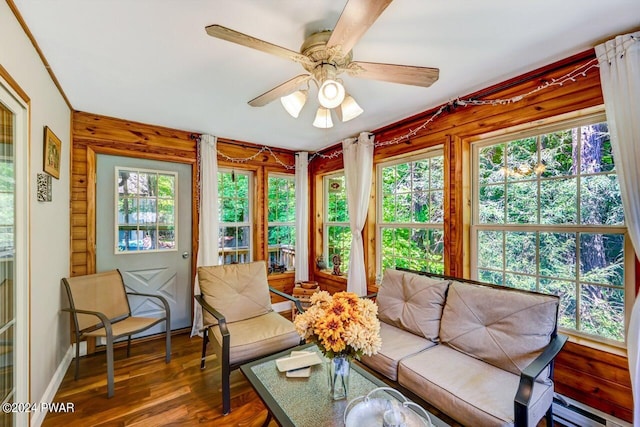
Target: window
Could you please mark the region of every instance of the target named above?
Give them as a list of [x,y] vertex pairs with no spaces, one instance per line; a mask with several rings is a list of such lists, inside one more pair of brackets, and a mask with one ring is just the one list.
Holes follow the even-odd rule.
[[345,178],[344,174],[335,174],[324,177],[324,198],[325,202],[324,223],[324,253],[327,254],[327,264],[329,268],[333,268],[334,264],[339,258],[340,266],[340,270],[344,273],[348,268],[350,256],[350,247],[352,238],[349,223],[349,218],[347,204],[347,195],[345,185]]
[[559,318],[561,327],[581,335],[588,335],[600,340],[618,344],[625,341],[625,292],[633,283],[633,253],[626,232],[617,176],[612,156],[607,123],[602,115],[559,125],[508,138],[480,143],[473,145],[474,175],[474,210],[472,228],[472,273],[480,280],[518,288],[559,295],[561,299]]
[[418,157],[380,164],[377,166],[378,185],[377,242],[378,274],[381,276],[387,268],[401,267],[441,274],[444,273],[443,240],[444,204],[444,158],[441,149]]
[[115,253],[135,253],[141,251],[152,251],[175,250],[176,234],[176,203],[177,175],[173,172],[132,169],[117,167],[116,172],[117,225]]
[[[28,224],[29,212],[29,175],[29,105],[27,100],[22,99],[4,79],[0,76],[0,274],[0,403],[28,401],[29,393],[29,297],[28,293],[29,261],[29,244],[30,236]],[[7,411],[0,414],[0,425],[15,426],[29,424],[29,413],[11,413]]]
[[295,194],[295,180],[293,176],[289,175],[284,175],[270,174],[268,178],[268,237],[269,273],[291,271],[294,269],[295,246],[295,219],[296,215]]
[[219,217],[220,224],[219,237],[219,264],[246,263],[252,260],[251,240],[252,232],[252,218],[250,193],[252,177],[251,173],[247,171],[224,170],[220,169],[218,173]]

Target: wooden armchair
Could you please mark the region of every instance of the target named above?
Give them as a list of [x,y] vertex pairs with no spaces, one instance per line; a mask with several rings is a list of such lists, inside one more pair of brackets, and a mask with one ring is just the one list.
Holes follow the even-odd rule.
[[203,342],[201,368],[205,368],[205,360],[207,344],[212,341],[216,355],[221,363],[223,414],[228,414],[231,409],[230,384],[230,372],[245,363],[299,345],[301,340],[292,323],[271,308],[270,291],[295,303],[298,309],[303,311],[299,301],[291,296],[271,288],[267,280],[267,266],[263,260],[251,263],[198,267],[198,277],[201,293],[194,298],[203,307]]
[[[70,307],[62,310],[73,314],[76,344],[75,367],[75,379],[78,380],[79,366],[79,343],[83,337],[102,337],[106,339],[107,372],[108,382],[108,397],[112,397],[114,392],[113,342],[119,338],[127,336],[127,358],[130,354],[131,336],[148,329],[159,323],[164,322],[166,331],[166,363],[170,363],[171,353],[171,335],[170,310],[168,302],[162,296],[156,295],[126,292],[121,274],[117,269],[106,272],[62,279],[62,283],[68,295]],[[165,311],[164,317],[153,318],[132,316],[127,295],[138,295],[160,299]]]

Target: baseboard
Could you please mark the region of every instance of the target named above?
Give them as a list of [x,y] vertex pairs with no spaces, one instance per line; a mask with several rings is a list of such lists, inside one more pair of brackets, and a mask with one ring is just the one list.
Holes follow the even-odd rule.
[[[38,399],[34,399],[33,402],[44,403],[52,403],[58,390],[71,363],[75,354],[75,348],[72,344],[69,348],[61,361],[43,395]],[[30,427],[40,427],[48,413],[41,411],[37,411],[32,414],[30,421]]]
[[553,404],[553,410],[554,420],[565,426],[572,427],[632,427],[631,424],[596,409],[588,406],[562,395],[556,393]]

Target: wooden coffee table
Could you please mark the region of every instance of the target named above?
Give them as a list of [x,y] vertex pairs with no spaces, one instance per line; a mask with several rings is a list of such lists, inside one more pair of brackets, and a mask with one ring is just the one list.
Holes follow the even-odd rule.
[[[307,344],[277,354],[242,365],[240,369],[250,383],[269,411],[269,415],[265,423],[265,427],[273,417],[282,427],[302,427],[306,426],[323,427],[332,427],[344,425],[344,413],[348,403],[354,398],[367,395],[371,391],[379,387],[389,386],[356,364],[352,362],[349,384],[349,390],[347,399],[334,401],[329,397],[329,390],[327,368],[325,363],[312,366],[311,375],[307,378],[289,378],[277,370],[275,360],[289,355],[292,350],[313,350],[318,351],[314,344]],[[430,414],[432,424],[437,427],[444,427],[448,425],[434,415]],[[389,394],[389,398],[396,398],[393,394]]]

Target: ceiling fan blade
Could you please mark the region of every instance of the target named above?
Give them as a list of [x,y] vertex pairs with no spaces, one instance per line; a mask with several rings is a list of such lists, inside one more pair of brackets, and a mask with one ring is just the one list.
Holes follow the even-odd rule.
[[350,64],[352,68],[348,72],[355,77],[371,79],[403,84],[426,87],[431,86],[439,77],[439,69],[426,67],[390,64],[363,62],[355,61]]
[[295,89],[303,83],[309,80],[312,76],[307,74],[303,74],[297,76],[278,86],[249,101],[248,104],[254,107],[261,107],[279,98],[290,94],[295,91]]
[[220,25],[209,25],[205,29],[208,35],[261,51],[300,63],[304,65],[311,65],[312,61],[306,56],[299,53],[247,35]]
[[349,0],[344,8],[328,42],[326,47],[340,47],[343,54],[347,54],[393,0]]

